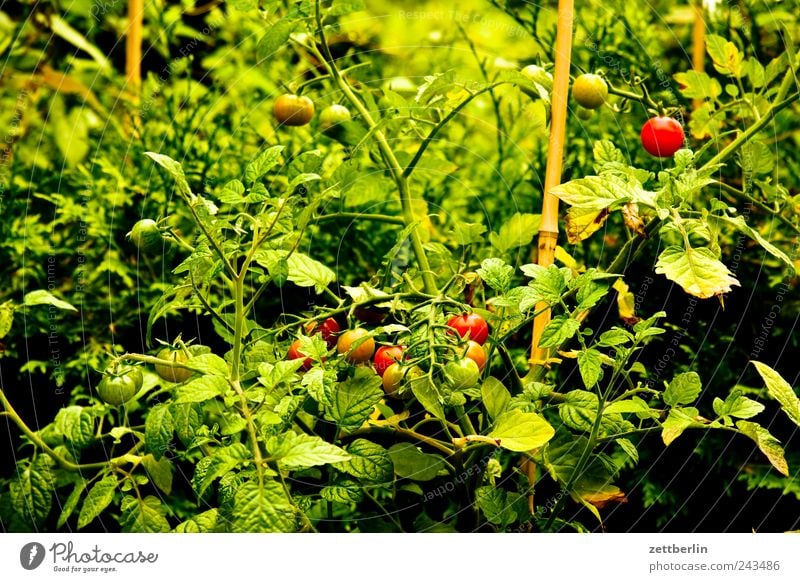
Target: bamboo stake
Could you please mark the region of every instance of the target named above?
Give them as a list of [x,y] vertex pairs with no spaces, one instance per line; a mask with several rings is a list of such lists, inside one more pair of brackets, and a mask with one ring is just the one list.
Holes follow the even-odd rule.
[[[551,101],[551,120],[542,210],[538,242],[538,264],[546,267],[553,264],[558,235],[558,222],[559,200],[551,193],[551,189],[561,184],[569,86],[573,25],[573,0],[559,0],[554,79]],[[544,310],[534,319],[531,357],[529,361],[532,367],[545,365],[549,356],[549,349],[539,348],[539,341],[543,330],[550,321],[550,310]],[[539,304],[536,309],[544,309],[547,305]]]
[[[692,50],[692,67],[695,72],[702,73],[705,71],[705,27],[703,5],[702,0],[693,0],[694,16]],[[693,99],[692,104],[693,111],[697,109],[703,104],[703,99]]]
[[135,94],[137,101],[141,82],[141,61],[142,39],[143,11],[144,13],[143,0],[128,0],[128,28],[126,36],[126,82],[132,89]]

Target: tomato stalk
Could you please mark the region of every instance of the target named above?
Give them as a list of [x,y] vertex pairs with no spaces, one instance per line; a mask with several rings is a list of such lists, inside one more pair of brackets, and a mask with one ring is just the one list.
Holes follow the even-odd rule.
[[[362,102],[355,94],[350,86],[342,76],[336,65],[325,36],[320,7],[320,0],[315,1],[315,16],[322,49],[322,54],[312,44],[307,47],[324,63],[335,83],[356,110],[372,132],[385,163],[397,186],[401,203],[403,219],[406,227],[411,227],[417,222],[414,216],[411,196],[408,180],[385,135]],[[422,240],[417,227],[410,229],[409,235],[414,253],[418,263],[425,291],[431,294],[437,294],[437,286],[427,258]]]

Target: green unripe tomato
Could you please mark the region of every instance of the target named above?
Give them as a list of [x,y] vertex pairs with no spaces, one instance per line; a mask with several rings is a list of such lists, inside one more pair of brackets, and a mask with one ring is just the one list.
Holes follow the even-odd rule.
[[572,92],[573,97],[578,104],[587,109],[597,109],[603,105],[608,95],[608,86],[605,80],[597,74],[587,73],[577,77],[573,83]]
[[140,251],[149,253],[162,250],[163,241],[161,230],[153,219],[142,219],[135,223],[131,230],[126,236]]
[[478,364],[473,360],[469,358],[464,358],[460,360],[446,364],[444,368],[445,377],[455,391],[460,391],[469,389],[477,385],[480,377],[480,370]]
[[351,115],[349,110],[347,107],[337,104],[332,104],[324,109],[320,114],[320,129],[324,132],[326,132],[346,121],[351,120]]
[[101,400],[110,405],[118,406],[132,399],[139,391],[142,387],[143,383],[143,377],[141,371],[135,367],[126,367],[117,372],[113,372],[107,371],[101,380],[97,387],[97,393]]
[[585,121],[590,119],[593,117],[594,111],[580,106],[576,107],[576,113],[578,118]]
[[[186,368],[172,367],[167,363],[163,364],[155,364],[155,372],[163,379],[171,382],[180,383],[186,381],[195,373]],[[185,350],[166,347],[159,351],[156,357],[167,362],[186,363],[190,358],[190,354],[187,354]]]

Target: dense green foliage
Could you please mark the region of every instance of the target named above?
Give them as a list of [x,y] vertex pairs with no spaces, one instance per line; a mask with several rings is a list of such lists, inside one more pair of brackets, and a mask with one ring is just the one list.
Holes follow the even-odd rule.
[[[547,154],[556,5],[471,0],[455,10],[433,2],[402,9],[388,2],[239,0],[231,3],[145,3],[142,88],[124,77],[125,4],[85,1],[64,10],[55,3],[23,3],[0,15],[2,154],[0,161],[0,391],[7,431],[0,481],[0,529],[8,531],[382,531],[798,530],[800,400],[791,382],[800,372],[796,351],[800,163],[795,5],[752,1],[706,10],[706,71],[690,68],[692,9],[673,2],[657,2],[650,13],[631,2],[578,3],[571,74],[599,74],[569,106],[564,182],[553,191],[563,204],[563,233],[553,267],[536,265],[536,242]],[[529,362],[532,319],[545,306],[553,312],[540,344],[553,350],[548,362]],[[641,146],[642,125],[657,115],[678,119],[686,138],[656,134]],[[282,95],[302,95],[314,104],[310,123],[286,113]],[[405,346],[377,367],[370,360],[379,346]],[[454,329],[453,316],[476,313],[476,327]]]

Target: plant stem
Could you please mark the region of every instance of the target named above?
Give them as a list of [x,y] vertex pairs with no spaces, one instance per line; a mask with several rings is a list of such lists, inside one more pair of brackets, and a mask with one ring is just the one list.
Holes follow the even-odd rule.
[[[385,135],[361,100],[357,97],[350,86],[341,75],[336,65],[325,36],[320,7],[320,0],[315,1],[315,14],[322,50],[322,54],[313,46],[309,47],[327,67],[335,83],[371,130],[389,171],[397,186],[400,198],[404,223],[408,227],[412,227],[417,222],[414,216],[411,197],[407,179]],[[437,291],[437,286],[426,255],[418,229],[414,227],[410,231],[409,235],[426,292],[434,295]]]

